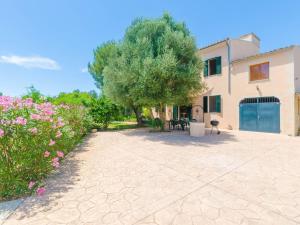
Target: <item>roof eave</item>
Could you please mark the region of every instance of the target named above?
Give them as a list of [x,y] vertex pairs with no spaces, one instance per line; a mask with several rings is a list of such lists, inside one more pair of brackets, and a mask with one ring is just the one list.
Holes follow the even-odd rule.
[[295,46],[296,48],[296,45],[292,45],[287,47],[277,49],[267,52],[254,55],[250,56],[240,59],[235,60],[230,63],[238,63],[254,59],[261,57],[270,55],[282,52],[287,51],[294,48]]
[[198,49],[198,51],[202,51],[207,49],[218,45],[228,41],[229,40],[231,39],[227,38],[225,39],[224,39],[220,41],[213,43],[204,47]]

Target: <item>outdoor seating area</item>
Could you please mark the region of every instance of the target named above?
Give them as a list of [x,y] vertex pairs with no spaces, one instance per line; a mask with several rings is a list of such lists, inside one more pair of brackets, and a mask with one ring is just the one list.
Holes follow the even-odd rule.
[[[205,134],[205,123],[201,122],[199,122],[195,119],[188,120],[190,119],[187,118],[182,118],[178,120],[174,119],[167,121],[168,125],[168,129],[171,131],[186,131],[188,132],[190,136],[199,137],[204,136]],[[218,130],[219,121],[215,120],[211,120],[210,123],[211,126],[209,134],[211,135],[213,134],[217,134],[219,135],[221,133],[219,129]]]
[[190,121],[188,118],[182,118],[178,120],[176,119],[172,119],[168,121],[167,120],[168,124],[169,130],[188,130],[190,126],[190,122],[195,121],[193,120]]

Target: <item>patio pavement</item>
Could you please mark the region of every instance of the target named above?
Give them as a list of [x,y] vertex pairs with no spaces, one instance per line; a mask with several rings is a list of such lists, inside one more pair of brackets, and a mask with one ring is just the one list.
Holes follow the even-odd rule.
[[224,132],[220,135],[207,136],[200,138],[193,138],[184,133],[150,133],[145,130],[132,130],[119,132],[104,132],[92,134],[81,147],[69,154],[62,168],[47,180],[47,193],[42,197],[32,197],[25,199],[11,216],[3,224],[36,224],[40,225],[49,224],[75,224],[152,225],[231,225],[235,224],[248,225],[291,225],[300,224],[300,138],[268,134],[232,131]]

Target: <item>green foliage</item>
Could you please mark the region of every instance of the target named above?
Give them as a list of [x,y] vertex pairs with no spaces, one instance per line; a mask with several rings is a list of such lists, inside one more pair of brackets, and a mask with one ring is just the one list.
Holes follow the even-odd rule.
[[160,118],[156,118],[152,120],[151,121],[151,126],[154,128],[159,129],[157,128],[163,129],[164,124],[162,120]]
[[199,93],[202,89],[202,85],[200,77],[200,72],[202,68],[202,63],[197,54],[197,49],[195,41],[184,23],[177,23],[169,14],[164,14],[163,17],[156,19],[136,19],[128,28],[123,39],[120,43],[110,42],[101,46],[94,52],[95,58],[91,68],[90,69],[94,75],[97,67],[97,78],[93,75],[96,82],[102,87],[105,94],[115,102],[132,108],[139,118],[142,107],[158,107],[164,121],[163,109],[165,105],[175,105],[188,104],[193,96]]
[[94,123],[94,127],[98,128],[107,129],[109,124],[116,118],[120,115],[120,108],[116,105],[111,102],[107,97],[103,96],[101,97],[93,100],[90,107],[90,115],[92,116]]
[[113,121],[108,127],[109,130],[117,130],[130,129],[134,129],[138,127],[136,123],[129,123],[128,121],[124,122],[120,121]]
[[96,82],[97,87],[101,88],[105,95],[111,99],[115,103],[131,109],[135,112],[138,123],[141,124],[141,105],[139,105],[135,102],[135,98],[130,91],[133,86],[132,82],[128,76],[124,76],[124,70],[122,69],[124,65],[124,61],[119,61],[121,56],[121,45],[114,42],[107,42],[97,48],[94,52],[94,59],[93,63],[89,64],[89,70],[93,77]]
[[143,117],[148,120],[152,119],[153,117],[151,110],[151,108],[145,107],[143,107],[142,112]]
[[152,20],[146,19],[138,19],[133,22],[126,32],[122,47],[122,55],[131,76],[134,81],[134,85],[133,91],[136,97],[135,102],[139,102],[141,105],[155,107],[176,104],[187,104],[192,96],[198,93],[202,89],[200,77],[200,73],[202,66],[201,59],[196,55],[197,49],[194,38],[190,34],[184,23],[176,23],[170,15],[165,14],[162,18]]
[[96,83],[96,86],[101,89],[103,85],[103,71],[105,67],[109,64],[110,59],[114,57],[116,49],[116,43],[111,41],[105,43],[98,47],[97,48],[94,52],[94,61],[93,63],[89,63],[88,67],[89,71],[92,75]]
[[[0,119],[1,117],[0,129],[0,200],[13,198],[25,195],[34,192],[36,188],[43,186],[43,179],[54,169],[58,167],[60,162],[63,158],[62,154],[67,154],[82,138],[90,128],[91,124],[91,120],[86,109],[80,106],[55,106],[50,103],[34,104],[31,99],[16,99],[3,96],[0,100]],[[30,189],[28,186],[30,182],[34,182],[34,186]],[[54,165],[54,160],[58,161]]]
[[31,86],[27,88],[27,93],[21,97],[24,99],[30,98],[36,103],[41,103],[45,101],[46,99],[47,98],[43,96],[40,91],[35,88],[34,86]]
[[57,105],[62,104],[81,105],[88,106],[92,103],[93,99],[97,98],[97,93],[92,91],[90,92],[81,92],[78,90],[74,90],[74,91],[70,93],[66,93],[62,92],[56,97],[55,97],[50,101]]

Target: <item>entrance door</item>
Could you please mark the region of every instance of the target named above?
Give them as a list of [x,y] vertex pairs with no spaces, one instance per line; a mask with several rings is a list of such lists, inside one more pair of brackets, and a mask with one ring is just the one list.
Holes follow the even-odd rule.
[[180,111],[179,109],[180,113],[180,119],[183,118],[185,118],[191,120],[192,118],[192,106],[180,106]]
[[280,103],[278,98],[274,97],[261,97],[259,98],[246,98],[240,102],[240,130],[255,131],[265,132],[278,133],[280,132]]

